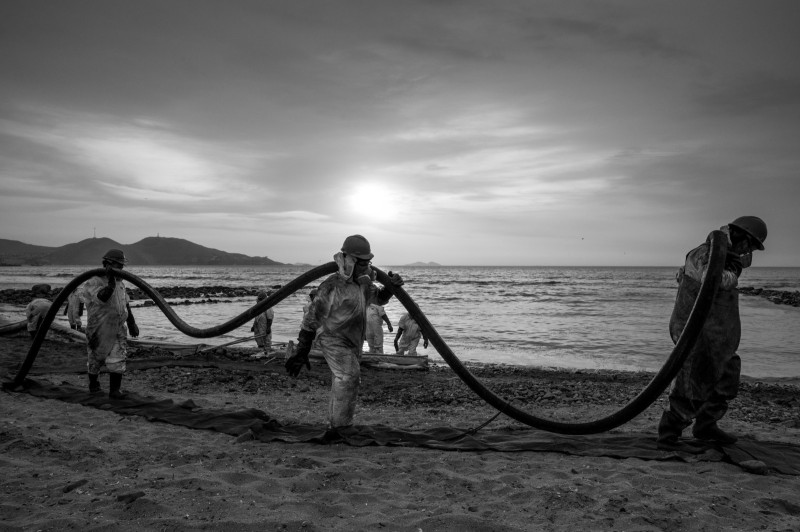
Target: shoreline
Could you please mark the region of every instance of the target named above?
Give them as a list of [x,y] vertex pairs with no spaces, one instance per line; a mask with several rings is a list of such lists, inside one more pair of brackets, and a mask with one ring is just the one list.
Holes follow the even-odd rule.
[[[517,364],[502,362],[486,362],[470,360],[461,360],[462,364],[467,367],[495,366],[538,370],[582,374],[627,373],[647,375],[650,379],[656,374],[657,370],[608,368],[579,368],[563,366],[549,366],[533,364]],[[740,378],[742,382],[753,383],[761,382],[765,383],[794,386],[800,386],[800,375],[794,376],[751,376],[743,373]],[[447,362],[443,360],[435,349],[431,348],[429,359],[429,365],[449,369]],[[3,313],[16,309],[0,307],[0,327],[18,322],[11,320],[10,316]],[[239,351],[246,354],[254,351],[255,347],[226,347],[225,349],[234,352]],[[56,330],[51,330],[50,337],[55,334],[54,338],[68,339]],[[207,345],[210,349],[212,345],[200,341],[185,345]],[[64,327],[67,319],[62,319],[64,323],[58,322],[59,326]],[[277,340],[273,344],[281,344],[281,341]],[[142,347],[138,350],[146,350],[146,347]],[[429,354],[424,352],[420,354]]]
[[[231,347],[208,352],[198,356],[176,356],[167,349],[150,346],[130,347],[128,358],[132,364],[154,360],[173,360],[176,365],[130,371],[125,380],[133,380],[132,389],[154,394],[167,389],[172,394],[189,394],[208,391],[234,393],[239,400],[251,398],[262,404],[264,397],[300,387],[305,391],[314,391],[325,397],[330,385],[330,373],[324,361],[314,360],[310,371],[303,370],[299,379],[287,377],[280,356],[266,363],[250,356],[262,352],[257,348]],[[557,412],[571,406],[579,407],[583,415],[591,417],[593,406],[599,412],[606,412],[623,406],[653,379],[654,373],[645,371],[569,369],[480,362],[463,362],[464,366],[488,387],[511,402],[518,402],[522,408],[547,406]],[[413,405],[432,405],[438,407],[454,404],[472,405],[488,412],[496,412],[469,389],[448,365],[436,363],[425,370],[410,370],[362,367],[362,383],[358,406]],[[795,381],[745,378],[741,379],[738,397],[732,401],[726,420],[747,422],[763,420],[765,428],[800,428],[800,386]],[[67,375],[81,386],[80,376],[85,374],[85,344],[54,330],[44,342],[29,376]],[[31,341],[26,335],[0,337],[0,367],[5,375],[14,374],[8,370],[23,361]],[[180,363],[187,360],[218,361],[220,367],[183,368]],[[666,390],[646,412],[662,411],[666,404]],[[233,364],[232,369],[226,369],[225,363]],[[654,425],[645,429],[656,432]],[[323,416],[314,421],[324,422]]]

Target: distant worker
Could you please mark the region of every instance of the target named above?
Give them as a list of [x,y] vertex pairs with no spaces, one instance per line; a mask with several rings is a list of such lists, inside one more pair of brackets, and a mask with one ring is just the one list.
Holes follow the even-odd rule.
[[428,339],[425,337],[416,321],[411,317],[409,313],[405,313],[398,323],[398,330],[394,342],[395,349],[398,355],[417,356],[417,347],[421,337],[423,340],[423,346],[426,350],[428,346]]
[[45,316],[49,310],[52,303],[48,298],[51,290],[51,286],[47,284],[36,284],[31,289],[33,300],[26,306],[25,313],[27,321],[27,330],[33,339]]
[[[271,307],[262,313],[256,316],[251,330],[254,334],[257,345],[267,354],[271,351],[272,343],[272,332],[271,328],[274,318],[274,312]],[[261,302],[273,293],[262,290],[257,291],[257,302]]]
[[[683,430],[694,422],[693,435],[699,440],[728,444],[736,442],[737,437],[720,429],[716,423],[726,414],[729,401],[737,397],[741,365],[741,360],[737,354],[741,333],[737,285],[741,271],[751,265],[753,250],[764,250],[763,244],[767,236],[767,226],[760,218],[753,216],[742,216],[720,229],[728,236],[728,250],[719,288],[714,297],[711,308],[700,335],[689,356],[671,386],[669,396],[669,407],[663,414],[659,424],[657,446],[662,449],[691,451],[690,447],[679,440]],[[689,252],[677,275],[679,286],[670,322],[670,332],[673,342],[677,342],[688,319],[705,276],[709,260],[711,234],[705,242]]]
[[388,328],[389,332],[393,332],[393,327],[391,322],[384,310],[383,306],[375,303],[369,305],[367,312],[367,332],[366,339],[370,353],[383,353],[383,342],[384,340],[383,327],[384,321]]
[[67,317],[71,328],[74,330],[82,331],[82,322],[81,318],[84,310],[84,305],[79,296],[80,287],[68,295],[67,303],[64,310],[64,313]]
[[[335,429],[352,425],[360,380],[360,357],[366,334],[366,314],[369,304],[374,301],[383,305],[392,297],[392,290],[388,286],[378,289],[374,282],[376,274],[370,267],[373,256],[368,240],[360,235],[353,235],[346,238],[340,252],[333,256],[339,270],[322,282],[303,320],[295,353],[286,361],[285,366],[290,375],[296,377],[304,365],[310,369],[308,359],[312,344],[315,340],[332,372],[332,382],[329,406],[329,427]],[[403,282],[401,276],[388,272],[393,286],[401,286]]]
[[316,296],[318,291],[316,288],[312,289],[311,289],[307,297],[307,301],[306,302],[303,306],[303,317],[305,317],[311,305],[311,304]]
[[127,261],[122,250],[111,249],[103,256],[102,265],[106,270],[106,275],[92,277],[79,288],[80,298],[84,302],[87,312],[86,334],[88,342],[88,357],[87,366],[90,392],[99,393],[101,389],[98,379],[101,368],[105,365],[110,375],[109,398],[122,398],[126,396],[120,391],[122,378],[126,370],[127,348],[127,336],[129,331],[132,337],[138,337],[139,331],[129,305],[129,300],[123,280],[117,277],[116,272],[122,270]]

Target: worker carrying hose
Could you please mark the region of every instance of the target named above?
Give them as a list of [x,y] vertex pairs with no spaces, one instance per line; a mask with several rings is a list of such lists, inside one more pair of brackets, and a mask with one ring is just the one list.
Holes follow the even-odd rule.
[[[360,380],[360,359],[362,347],[366,336],[366,315],[368,306],[374,301],[383,306],[392,297],[392,291],[388,286],[378,289],[374,282],[376,274],[370,267],[373,256],[368,240],[360,235],[353,235],[346,238],[340,252],[333,257],[339,269],[319,285],[316,295],[304,316],[295,353],[286,361],[285,366],[290,376],[297,377],[304,365],[310,369],[308,358],[313,343],[320,348],[332,373],[332,382],[329,406],[329,426],[334,429],[352,425]],[[403,285],[402,276],[388,272],[393,285],[398,287]]]
[[101,393],[101,387],[98,380],[101,367],[105,365],[110,375],[109,398],[123,398],[124,394],[120,391],[122,378],[126,370],[127,346],[127,334],[137,338],[139,332],[129,305],[129,301],[123,280],[115,276],[115,271],[122,270],[127,261],[122,250],[111,249],[103,256],[102,265],[106,270],[106,275],[93,277],[86,281],[78,290],[87,312],[86,334],[88,342],[88,358],[87,365],[90,393]]
[[[728,236],[728,251],[720,283],[701,333],[683,366],[671,385],[669,396],[669,407],[663,414],[658,427],[657,447],[667,450],[695,451],[687,444],[679,441],[682,431],[694,422],[692,433],[698,440],[729,444],[736,442],[737,438],[719,428],[717,423],[726,413],[729,401],[737,396],[742,361],[737,354],[741,333],[737,286],[740,273],[752,264],[752,252],[764,249],[763,243],[767,236],[767,227],[763,220],[754,216],[742,216],[720,229]],[[689,317],[708,266],[711,235],[707,240],[687,254],[684,266],[680,268],[677,277],[679,288],[670,322],[670,332],[673,342],[677,342]]]

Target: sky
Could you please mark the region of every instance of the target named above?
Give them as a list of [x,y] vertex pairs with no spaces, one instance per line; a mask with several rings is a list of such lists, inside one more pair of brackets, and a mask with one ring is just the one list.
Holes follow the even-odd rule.
[[705,240],[708,234],[742,215],[759,215],[770,227],[765,250],[754,257],[754,266],[800,266],[800,3],[792,0],[623,1],[345,0],[332,1],[152,0],[2,0],[0,16],[0,237],[43,246],[59,246],[97,236],[128,244],[156,235],[186,239],[204,246],[289,263],[328,263],[349,234],[363,234],[371,243],[377,266],[431,261],[447,265],[545,265],[652,266],[680,265],[686,252]]

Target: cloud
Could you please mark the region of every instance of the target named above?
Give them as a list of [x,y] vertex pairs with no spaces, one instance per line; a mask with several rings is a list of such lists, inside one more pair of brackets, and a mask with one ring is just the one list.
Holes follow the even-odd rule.
[[706,83],[699,88],[695,100],[703,112],[728,117],[756,113],[762,111],[782,111],[800,117],[800,79],[792,79],[773,74],[762,74],[754,73],[746,77],[714,84]]
[[[6,75],[0,85],[0,218],[5,228],[20,227],[40,244],[63,244],[96,225],[118,241],[131,242],[158,232],[237,252],[280,244],[287,260],[327,260],[344,235],[364,231],[374,235],[387,258],[466,262],[480,248],[473,262],[576,260],[576,247],[564,252],[563,242],[582,242],[586,262],[624,257],[663,263],[685,252],[685,238],[745,212],[776,220],[788,235],[800,231],[795,205],[799,159],[798,81],[796,8],[777,1],[768,9],[741,1],[675,3],[515,1],[489,5],[480,2],[318,3],[312,10],[297,2],[142,2],[60,5],[12,2],[0,23],[0,67]],[[789,249],[800,258],[796,243],[776,229],[773,249]],[[58,224],[40,230],[36,213],[45,209],[60,216]]]

